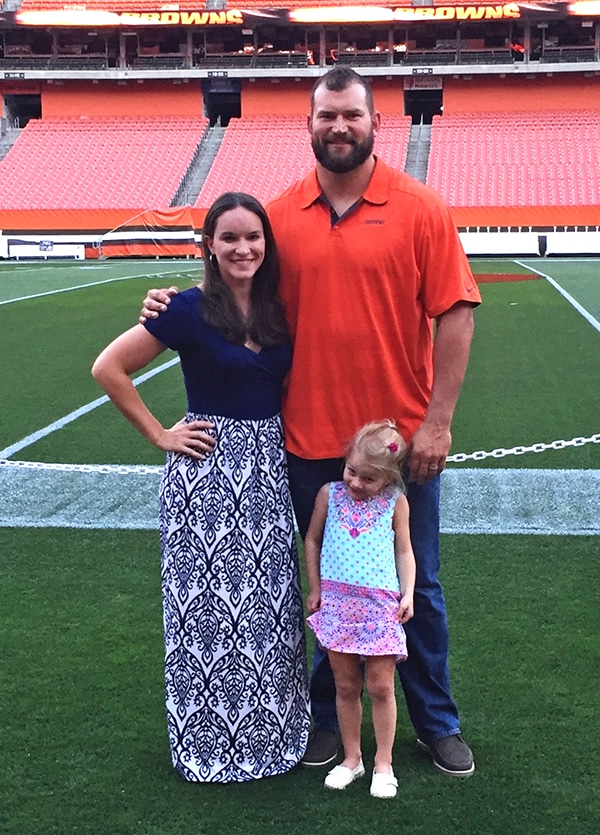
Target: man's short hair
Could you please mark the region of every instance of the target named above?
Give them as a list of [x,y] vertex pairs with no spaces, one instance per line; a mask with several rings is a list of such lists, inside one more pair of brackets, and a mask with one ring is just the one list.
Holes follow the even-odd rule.
[[342,92],[352,85],[357,84],[365,89],[365,95],[368,109],[371,116],[374,112],[374,103],[373,94],[370,82],[347,65],[338,65],[316,80],[311,91],[310,103],[312,112],[314,108],[314,102],[316,90],[324,85],[328,90],[336,92]]

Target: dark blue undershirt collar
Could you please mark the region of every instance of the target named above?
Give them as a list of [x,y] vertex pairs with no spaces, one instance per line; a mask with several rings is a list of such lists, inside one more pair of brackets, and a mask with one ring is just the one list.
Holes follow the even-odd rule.
[[331,227],[334,226],[349,215],[356,210],[363,200],[362,196],[353,204],[340,216],[339,216],[326,196],[322,192],[318,199],[330,208]]

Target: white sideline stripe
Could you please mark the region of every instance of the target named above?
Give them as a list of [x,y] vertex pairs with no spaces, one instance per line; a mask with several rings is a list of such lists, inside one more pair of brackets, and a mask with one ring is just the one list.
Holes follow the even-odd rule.
[[[104,395],[66,415],[58,420],[29,435],[0,451],[0,459],[6,459],[52,433],[61,429],[65,426],[109,401],[108,396]],[[133,380],[136,387],[165,370],[179,363],[179,356],[141,375]]]
[[[178,270],[137,274],[120,277],[116,277],[99,281],[91,282],[84,284],[76,285],[65,288],[61,288],[9,299],[0,301],[0,305],[6,305],[12,303],[68,292],[75,290],[102,285],[115,282],[133,279],[168,276],[186,271],[178,268]],[[196,270],[189,269],[193,272]]]
[[[442,532],[448,534],[515,534],[600,535],[600,470],[484,469],[455,469],[446,469],[442,477],[441,506]],[[161,472],[140,474],[135,472],[61,471],[0,465],[0,527],[40,527],[115,529],[157,529],[158,493]]]
[[600,332],[600,322],[593,316],[553,278],[547,274],[528,265],[519,261],[516,261],[517,264],[537,274],[549,282],[598,332]]
[[[91,282],[86,284],[76,285],[70,287],[51,290],[6,300],[0,301],[0,305],[4,305],[16,302],[18,302],[72,291],[119,281],[126,280],[131,277],[125,277],[113,278],[95,282]],[[133,276],[137,278],[141,276]]]

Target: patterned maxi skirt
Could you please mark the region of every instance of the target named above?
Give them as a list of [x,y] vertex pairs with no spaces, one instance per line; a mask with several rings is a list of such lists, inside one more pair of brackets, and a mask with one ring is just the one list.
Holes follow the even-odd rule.
[[170,453],[161,484],[161,530],[167,720],[173,765],[188,781],[225,782],[244,781],[284,773],[297,764],[305,751],[309,724],[308,682],[299,573],[280,419],[276,417],[257,421],[240,421],[222,417],[188,414],[188,419],[209,419],[215,424],[216,448],[204,461]]

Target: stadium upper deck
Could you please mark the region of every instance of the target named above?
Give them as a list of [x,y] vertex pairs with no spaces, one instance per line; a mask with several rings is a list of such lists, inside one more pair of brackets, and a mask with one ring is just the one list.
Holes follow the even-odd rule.
[[583,64],[600,64],[600,3],[593,0],[531,4],[431,0],[432,6],[411,5],[405,0],[393,5],[379,2],[325,4],[325,0],[308,0],[295,4],[289,0],[255,0],[238,9],[231,2],[224,8],[202,8],[220,5],[212,0],[89,0],[75,4],[60,0],[24,0],[19,10],[0,12],[0,70],[48,73],[92,71],[112,73],[125,70],[147,74],[159,70],[196,74],[197,78],[219,69],[228,76],[272,76],[327,67],[340,60],[374,73],[415,74],[415,66],[435,74],[464,73],[476,65],[478,72],[503,73],[505,65],[526,66],[532,72],[548,71],[550,63],[562,71]]

